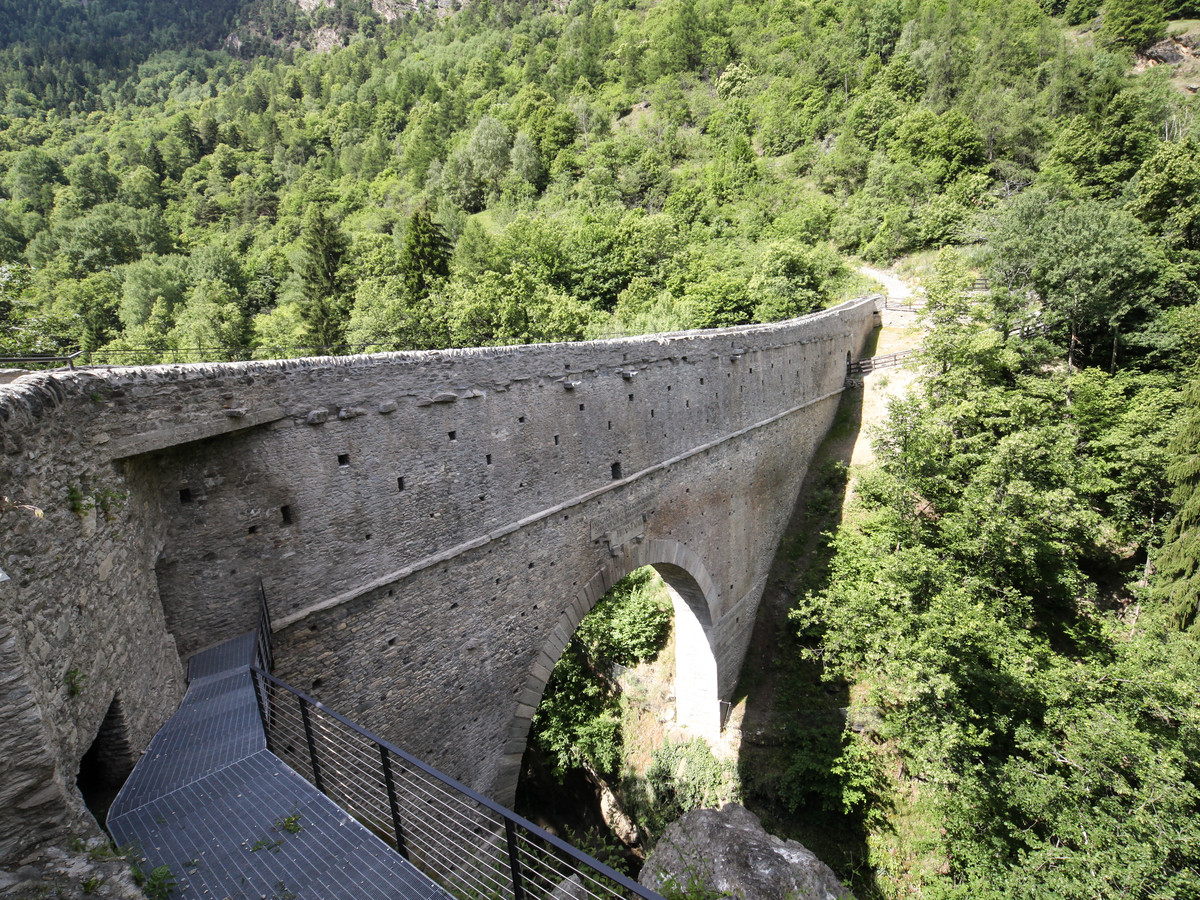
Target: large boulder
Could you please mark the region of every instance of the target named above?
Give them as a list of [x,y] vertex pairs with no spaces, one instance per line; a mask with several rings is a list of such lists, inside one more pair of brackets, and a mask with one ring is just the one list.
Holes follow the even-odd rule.
[[738,804],[727,803],[720,810],[702,809],[687,813],[668,828],[645,863],[639,878],[643,885],[659,892],[670,885],[677,889],[702,888],[741,900],[832,900],[853,896],[838,880],[831,869],[798,842],[781,839],[766,832],[757,816]]

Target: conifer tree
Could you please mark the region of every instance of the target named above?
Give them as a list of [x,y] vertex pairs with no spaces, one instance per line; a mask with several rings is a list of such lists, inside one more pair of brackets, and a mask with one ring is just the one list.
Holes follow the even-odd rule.
[[300,241],[301,251],[297,262],[298,290],[298,303],[301,315],[306,324],[310,339],[316,347],[327,348],[334,347],[341,341],[348,313],[348,301],[339,278],[339,270],[346,251],[347,241],[339,226],[330,216],[322,204],[314,203],[305,214]]
[[1155,594],[1166,606],[1174,623],[1183,629],[1195,626],[1200,600],[1200,378],[1190,384],[1185,393],[1185,411],[1181,426],[1168,448],[1174,456],[1166,472],[1175,486],[1172,496],[1177,511],[1164,536],[1164,543],[1157,556],[1158,581]]
[[1101,30],[1102,40],[1111,46],[1119,46],[1137,50],[1150,44],[1162,37],[1165,31],[1165,21],[1162,3],[1158,0],[1109,0],[1104,9]]
[[401,258],[401,266],[406,289],[411,302],[427,297],[436,283],[449,277],[452,248],[441,226],[434,222],[427,207],[422,207],[413,214],[404,243]]

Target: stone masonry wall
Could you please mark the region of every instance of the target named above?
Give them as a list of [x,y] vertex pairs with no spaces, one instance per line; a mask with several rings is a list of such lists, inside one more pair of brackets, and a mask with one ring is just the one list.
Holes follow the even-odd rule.
[[158,504],[114,466],[93,417],[121,389],[91,375],[31,377],[0,389],[0,564],[8,579],[0,583],[0,758],[5,761],[0,786],[0,863],[16,860],[35,845],[70,834],[96,834],[96,827],[74,786],[81,758],[93,741],[115,697],[121,698],[130,745],[142,749],[177,704],[184,688],[178,655],[166,627],[153,576],[154,561],[163,536]]
[[[596,576],[660,548],[671,565],[685,548],[708,603],[723,693],[732,690],[771,556],[813,447],[829,425],[849,355],[856,355],[873,323],[873,301],[864,299],[791,323],[613,341],[308,360],[106,369],[28,376],[0,390],[0,481],[3,491],[0,599],[3,603],[0,682],[17,667],[16,689],[0,696],[0,722],[18,721],[32,750],[0,788],[19,783],[32,798],[53,782],[59,814],[46,829],[72,827],[80,819],[74,772],[117,694],[137,750],[179,700],[179,659],[252,626],[257,579],[264,581],[277,631],[279,674],[476,786],[503,791],[536,679],[564,629],[574,628]],[[0,861],[19,843],[20,814],[0,797]]]

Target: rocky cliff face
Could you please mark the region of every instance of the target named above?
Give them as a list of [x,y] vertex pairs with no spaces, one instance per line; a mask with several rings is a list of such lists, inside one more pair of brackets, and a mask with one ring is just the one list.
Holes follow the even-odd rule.
[[[456,3],[452,0],[371,0],[371,6],[380,17],[389,22],[407,13],[422,7],[430,7],[435,8],[441,13],[447,13],[457,6],[465,6],[465,2]],[[334,0],[293,0],[297,5],[306,12],[311,12],[321,7],[334,7]]]
[[835,900],[852,895],[838,880],[831,869],[798,842],[780,839],[766,832],[757,817],[740,805],[731,803],[718,810],[706,809],[690,811],[669,827],[642,869],[639,881],[651,889],[661,891],[672,887],[681,890],[703,889],[741,900]]

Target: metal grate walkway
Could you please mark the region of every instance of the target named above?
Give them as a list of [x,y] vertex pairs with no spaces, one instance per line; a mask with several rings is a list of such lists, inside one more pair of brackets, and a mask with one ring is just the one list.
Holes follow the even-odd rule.
[[107,824],[116,844],[138,846],[148,868],[167,865],[177,886],[171,897],[187,900],[355,900],[362,898],[394,898],[406,900],[445,900],[445,894],[383,842],[267,750],[249,669],[254,657],[255,637],[249,633],[194,656],[189,665],[189,689],[178,711],[155,736],[110,809]]

